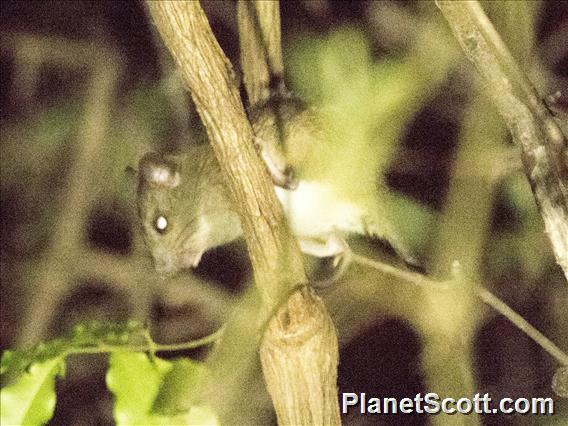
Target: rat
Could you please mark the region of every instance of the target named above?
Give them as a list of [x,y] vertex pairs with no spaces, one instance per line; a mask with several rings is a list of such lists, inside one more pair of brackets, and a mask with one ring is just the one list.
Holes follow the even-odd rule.
[[[366,235],[386,241],[409,266],[417,264],[415,258],[402,243],[375,195],[370,194],[366,203],[356,203],[341,195],[331,183],[314,178],[309,171],[309,161],[322,147],[326,137],[315,111],[295,97],[280,94],[253,108],[249,112],[257,149],[266,166],[275,186],[275,190],[303,253],[322,258],[332,256],[336,269],[332,281],[343,273],[350,261],[350,249],[344,237],[350,234]],[[240,221],[212,148],[209,143],[193,144],[183,155],[164,155],[153,152],[145,154],[139,163],[138,178],[138,210],[142,223],[144,240],[150,250],[158,273],[172,274],[186,268],[195,268],[207,250],[226,244],[242,236]]]

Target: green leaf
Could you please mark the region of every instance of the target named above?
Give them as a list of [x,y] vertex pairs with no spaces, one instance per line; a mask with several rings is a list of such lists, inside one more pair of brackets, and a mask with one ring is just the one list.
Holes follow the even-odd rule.
[[5,425],[37,425],[47,423],[53,415],[56,400],[55,389],[55,377],[63,371],[63,357],[56,357],[40,363],[34,363],[27,372],[20,376],[18,380],[12,384],[3,388],[0,394],[0,424]]
[[7,384],[12,384],[21,378],[22,375],[29,371],[34,364],[41,364],[54,359],[63,357],[70,344],[69,340],[61,339],[55,339],[46,343],[41,343],[30,348],[22,350],[10,351],[5,351],[2,355],[0,366],[0,371],[2,386],[3,387]]
[[62,371],[65,356],[70,353],[93,350],[94,353],[100,348],[111,346],[117,348],[149,344],[147,331],[140,323],[132,321],[124,324],[107,324],[99,322],[93,322],[76,325],[70,336],[42,343],[26,349],[3,352],[0,364],[0,376],[2,384],[1,399],[1,424],[40,424],[45,423],[52,417],[56,399],[54,388],[56,375]]
[[[193,401],[188,401],[188,408],[177,402],[179,398],[198,386],[205,373],[204,366],[186,359],[170,362],[155,358],[151,361],[144,353],[126,351],[152,347],[153,343],[146,328],[138,322],[131,321],[123,324],[111,324],[99,322],[92,322],[76,325],[69,336],[57,339],[22,350],[4,352],[0,364],[0,370],[3,387],[1,393],[1,424],[15,425],[20,424],[44,424],[52,417],[56,398],[54,388],[56,375],[63,371],[65,355],[76,353],[92,353],[116,350],[110,359],[110,368],[107,375],[107,384],[116,396],[115,417],[117,424],[218,424],[214,412],[206,406],[195,405]],[[158,395],[156,407],[164,413],[157,414],[152,411]]]
[[[191,406],[189,411],[182,414],[166,415],[153,412],[154,403],[160,391],[169,372],[178,370],[180,374],[186,373],[195,374],[201,370],[190,366],[190,361],[178,361],[181,366],[174,368],[175,363],[156,358],[152,359],[142,353],[116,352],[111,355],[110,366],[106,377],[107,385],[115,397],[114,418],[117,425],[143,425],[164,424],[173,425],[177,424],[214,425],[218,424],[215,414],[211,409],[205,406]],[[190,377],[188,383],[192,382]]]
[[203,364],[182,357],[174,362],[169,372],[165,375],[159,391],[154,401],[152,410],[156,413],[163,414],[178,414],[183,411],[187,411],[191,404],[195,402],[187,398],[189,392],[199,387],[202,383],[206,374],[206,370]]
[[140,322],[130,321],[126,323],[105,323],[97,321],[92,321],[87,323],[81,323],[75,326],[69,336],[52,340],[48,342],[43,342],[29,348],[13,351],[5,351],[0,362],[0,374],[2,384],[11,383],[18,380],[20,376],[34,364],[44,362],[56,358],[61,358],[70,353],[88,351],[92,348],[92,352],[102,351],[110,346],[117,350],[123,347],[127,349],[133,347],[138,347],[151,344],[147,330]]

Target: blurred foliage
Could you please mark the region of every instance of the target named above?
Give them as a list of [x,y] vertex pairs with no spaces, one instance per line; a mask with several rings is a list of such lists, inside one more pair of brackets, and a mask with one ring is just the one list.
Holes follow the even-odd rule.
[[543,231],[544,225],[535,203],[530,186],[523,175],[514,175],[505,179],[499,189],[497,197],[502,199],[503,204],[500,215],[497,219],[503,221],[492,236],[484,258],[486,271],[489,277],[497,281],[515,271],[514,276],[523,277],[523,281],[534,284],[549,271],[552,259],[552,252],[546,237]]
[[[2,134],[0,175],[3,200],[17,203],[9,209],[5,207],[6,220],[13,222],[2,231],[11,234],[18,246],[9,248],[20,260],[26,256],[33,255],[46,248],[49,239],[54,237],[50,232],[61,208],[61,196],[67,186],[68,168],[69,162],[73,161],[76,144],[81,143],[84,106],[81,99],[67,99],[29,116],[18,122],[3,122],[0,130]],[[97,188],[97,198],[128,206],[130,214],[135,212],[136,185],[135,177],[128,174],[127,167],[136,169],[139,158],[153,146],[157,147],[170,139],[175,131],[168,111],[169,105],[162,89],[158,86],[144,86],[136,89],[123,99],[117,113],[113,115],[111,125],[106,136],[104,149],[106,161],[100,164],[97,172],[103,177],[104,185]],[[16,200],[7,199],[13,193]]]
[[542,6],[542,0],[519,1],[512,7],[501,2],[491,1],[481,1],[483,9],[498,30],[501,37],[517,62],[523,64],[530,60],[535,45],[537,20],[535,19]]
[[[324,37],[308,37],[296,41],[288,52],[289,74],[292,85],[299,94],[324,110],[326,119],[324,125],[334,137],[329,141],[327,148],[310,166],[313,176],[333,179],[334,184],[351,185],[347,190],[357,189],[353,183],[373,185],[377,177],[377,171],[384,173],[393,156],[394,151],[405,127],[421,105],[431,97],[447,75],[451,62],[456,53],[455,49],[439,49],[441,43],[448,40],[449,34],[442,32],[440,28],[427,28],[415,48],[399,58],[377,61],[373,59],[368,38],[360,30],[353,28],[341,28]],[[427,55],[435,53],[440,57],[434,66]]]
[[109,190],[113,191],[112,195],[119,199],[124,200],[125,195],[129,201],[135,200],[136,179],[132,176],[128,176],[126,172],[127,167],[137,168],[138,161],[145,152],[154,148],[163,150],[175,129],[172,129],[172,106],[168,101],[163,89],[159,86],[153,85],[143,85],[132,90],[126,98],[121,100],[121,106],[119,116],[115,117],[107,137],[107,160],[104,174],[109,180]]
[[[53,357],[42,362],[34,363],[15,383],[2,389],[0,393],[0,422],[4,425],[41,425],[47,423],[53,414],[56,402],[55,387],[55,378],[63,372],[63,361],[61,357]],[[3,353],[3,361],[7,354]]]
[[169,371],[175,371],[179,379],[181,373],[186,379],[190,379],[202,373],[197,364],[186,359],[182,359],[172,362],[156,358],[151,359],[146,355],[138,353],[112,353],[110,360],[110,367],[107,373],[106,380],[108,386],[115,396],[114,417],[117,425],[173,425],[177,424],[190,425],[215,425],[219,424],[213,411],[205,406],[194,406],[190,408],[188,413],[175,415],[156,414],[153,410],[153,405],[159,393],[162,382],[167,379]]
[[64,185],[67,171],[66,166],[71,159],[72,145],[76,137],[83,110],[77,100],[71,100],[61,104],[41,111],[16,123],[0,122],[0,132],[2,136],[0,147],[0,187],[4,204],[8,197],[17,194],[16,209],[3,207],[4,220],[8,222],[3,230],[17,235],[17,245],[9,249],[18,257],[34,254],[45,246],[46,241],[50,238],[49,232],[52,228],[58,208],[58,188]]
[[[394,197],[386,190],[383,175],[392,161],[403,134],[410,121],[421,106],[433,96],[448,74],[452,60],[456,53],[455,49],[440,49],[441,43],[446,43],[450,34],[438,27],[428,26],[413,49],[400,57],[379,61],[373,59],[369,40],[361,30],[347,27],[336,30],[324,37],[312,36],[296,39],[287,52],[287,57],[289,77],[292,85],[302,97],[309,100],[323,111],[323,125],[332,137],[317,153],[308,167],[307,178],[326,180],[344,197],[360,205],[374,206],[368,198],[379,181],[379,199],[381,204],[398,214],[389,216],[395,219],[395,225],[401,229],[406,241],[414,248],[423,248],[429,238],[430,227],[425,225],[432,222],[432,215],[427,208],[402,197]],[[440,58],[434,66],[429,56],[434,54]]]

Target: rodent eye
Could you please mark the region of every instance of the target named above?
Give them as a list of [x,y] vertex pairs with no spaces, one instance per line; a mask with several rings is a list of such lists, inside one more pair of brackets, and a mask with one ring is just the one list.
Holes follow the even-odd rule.
[[167,231],[168,227],[168,221],[166,217],[162,215],[160,215],[155,219],[154,223],[154,227],[157,232],[161,234],[163,234]]

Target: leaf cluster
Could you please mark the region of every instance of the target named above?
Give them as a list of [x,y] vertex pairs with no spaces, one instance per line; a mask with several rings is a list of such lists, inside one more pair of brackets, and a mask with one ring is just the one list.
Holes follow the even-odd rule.
[[209,408],[192,400],[181,405],[171,396],[178,395],[180,389],[197,389],[206,380],[207,370],[200,364],[185,358],[169,361],[156,357],[153,351],[158,347],[152,340],[146,328],[140,322],[130,321],[124,324],[106,324],[96,321],[76,325],[69,336],[60,338],[22,350],[5,351],[2,356],[0,368],[2,383],[0,406],[2,424],[20,424],[33,425],[46,423],[53,415],[56,402],[55,383],[57,378],[64,376],[66,356],[77,354],[111,353],[110,364],[106,377],[107,386],[115,398],[114,417],[117,424],[217,424],[215,413]]

